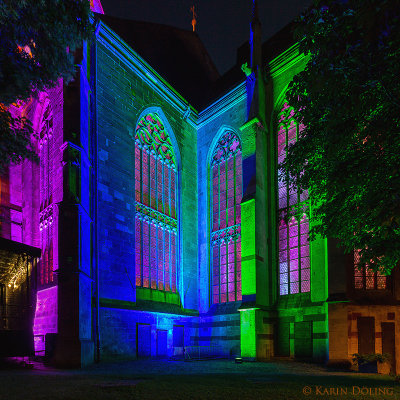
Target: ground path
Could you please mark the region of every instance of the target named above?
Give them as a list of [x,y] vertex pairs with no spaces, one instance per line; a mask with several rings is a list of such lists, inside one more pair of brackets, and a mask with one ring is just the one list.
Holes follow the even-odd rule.
[[0,370],[0,400],[47,400],[72,399],[76,400],[109,399],[123,400],[127,399],[150,400],[173,399],[226,399],[230,400],[263,399],[318,399],[322,398],[339,399],[387,399],[400,400],[400,384],[392,377],[374,374],[364,374],[340,371],[331,371],[321,365],[289,361],[259,362],[246,362],[242,364],[235,364],[233,360],[183,361],[151,360],[138,360],[109,363],[100,363],[81,370],[63,370],[41,367],[37,364],[33,370],[10,368]]

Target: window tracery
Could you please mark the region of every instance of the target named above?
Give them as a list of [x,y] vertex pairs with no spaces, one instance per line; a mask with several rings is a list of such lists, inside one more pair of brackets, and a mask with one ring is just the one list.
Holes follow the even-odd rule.
[[212,304],[241,300],[241,223],[240,204],[242,197],[242,158],[240,141],[234,132],[228,130],[220,139],[216,145],[211,159],[212,199],[211,245],[212,253]]
[[177,229],[178,225],[176,201],[177,197],[177,164],[171,140],[160,118],[157,113],[149,113],[141,118],[136,126],[135,143],[135,244],[136,286],[155,289],[176,292],[177,270]]
[[[293,294],[310,291],[310,247],[307,239],[309,230],[309,225],[306,212],[297,220],[294,218],[287,222],[286,217],[290,208],[298,206],[307,201],[308,197],[307,191],[301,193],[294,187],[286,184],[278,180],[278,207],[279,229],[279,279],[280,295]],[[294,111],[287,103],[285,103],[278,117],[278,163],[283,162],[286,156],[288,146],[296,141],[303,126],[293,119]]]

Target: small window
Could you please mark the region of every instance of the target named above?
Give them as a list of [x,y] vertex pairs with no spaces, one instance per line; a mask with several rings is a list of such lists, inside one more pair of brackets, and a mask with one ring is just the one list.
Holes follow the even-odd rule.
[[360,258],[360,250],[356,250],[358,251],[354,251],[354,285],[355,289],[378,290],[383,290],[387,288],[387,277],[383,274],[379,272],[375,272],[367,267],[368,266],[361,267],[359,262]]

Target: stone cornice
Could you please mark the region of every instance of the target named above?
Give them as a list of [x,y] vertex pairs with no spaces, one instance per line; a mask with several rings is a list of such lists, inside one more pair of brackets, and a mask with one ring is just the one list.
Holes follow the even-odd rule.
[[246,100],[246,81],[244,81],[224,95],[217,99],[216,101],[199,113],[197,128],[201,128],[240,102]]
[[299,52],[299,43],[296,43],[285,51],[277,56],[277,57],[268,63],[267,68],[267,77],[274,79],[278,76],[284,73],[293,66],[297,63],[307,59],[309,57]]

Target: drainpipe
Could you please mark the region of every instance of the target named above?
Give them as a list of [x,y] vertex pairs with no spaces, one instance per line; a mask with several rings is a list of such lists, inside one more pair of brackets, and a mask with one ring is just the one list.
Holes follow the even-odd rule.
[[94,317],[94,334],[96,347],[95,354],[95,362],[100,362],[100,330],[99,321],[100,317],[99,292],[99,271],[98,240],[98,197],[97,193],[98,183],[98,167],[97,156],[98,152],[97,145],[97,117],[96,94],[96,89],[97,49],[97,37],[100,26],[100,21],[94,21],[94,31],[93,40],[90,46],[90,88],[91,92],[90,99],[90,125],[91,159],[92,170],[91,177],[91,197],[93,228],[92,232],[93,238],[92,242],[93,248],[93,264],[94,282],[95,286],[94,291],[94,301],[96,310]]

